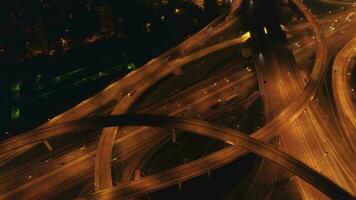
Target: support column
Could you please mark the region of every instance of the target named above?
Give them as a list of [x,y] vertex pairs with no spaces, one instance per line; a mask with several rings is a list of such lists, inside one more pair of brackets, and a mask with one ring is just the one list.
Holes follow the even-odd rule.
[[209,170],[207,174],[207,178],[210,179],[211,174],[211,170]]
[[136,169],[135,172],[135,176],[134,180],[138,180],[141,179],[141,173],[140,169]]
[[175,129],[172,129],[172,143],[176,143],[176,133]]
[[179,182],[178,185],[179,192],[180,191],[182,190],[182,182]]
[[53,151],[53,148],[48,141],[49,140],[45,140],[44,143],[47,148],[49,151]]

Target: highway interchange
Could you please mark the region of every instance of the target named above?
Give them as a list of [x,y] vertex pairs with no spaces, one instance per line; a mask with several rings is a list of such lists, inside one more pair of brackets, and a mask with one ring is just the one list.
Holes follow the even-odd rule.
[[[222,80],[209,79],[197,89],[187,90],[183,97],[173,97],[160,104],[154,105],[139,112],[180,116],[187,119],[157,117],[160,121],[149,125],[188,130],[224,141],[235,146],[225,148],[217,152],[197,160],[155,175],[144,177],[140,180],[130,181],[134,170],[147,161],[145,152],[166,142],[170,135],[160,129],[151,129],[150,134],[144,134],[149,128],[129,127],[125,128],[111,127],[102,130],[98,143],[92,143],[83,149],[67,152],[69,156],[63,155],[62,160],[69,160],[70,164],[60,165],[51,162],[45,166],[35,166],[31,169],[23,168],[25,175],[29,170],[38,171],[29,182],[27,177],[15,177],[19,171],[14,170],[6,176],[0,178],[2,184],[0,199],[44,199],[70,187],[69,180],[85,181],[94,175],[95,193],[78,197],[93,199],[123,199],[135,197],[181,182],[205,173],[241,157],[250,151],[267,158],[285,167],[296,175],[307,181],[332,199],[352,199],[356,192],[355,179],[355,164],[353,160],[355,140],[355,105],[351,97],[352,93],[349,82],[353,65],[352,58],[355,54],[355,30],[349,20],[343,20],[350,12],[337,15],[328,19],[321,19],[320,24],[328,24],[336,19],[341,21],[339,31],[343,30],[342,34],[337,34],[326,25],[326,30],[321,30],[311,11],[300,0],[292,0],[307,20],[307,24],[289,28],[285,31],[292,32],[311,28],[314,37],[305,37],[298,43],[307,44],[292,51],[297,60],[308,60],[306,54],[316,48],[314,63],[306,83],[302,79],[299,71],[292,68],[287,59],[280,59],[284,54],[278,51],[273,55],[262,51],[263,60],[256,60],[256,73],[249,68],[243,72],[233,70]],[[0,143],[3,164],[42,142],[53,137],[70,133],[75,134],[96,129],[100,120],[87,123],[81,119],[89,116],[96,110],[113,101],[117,105],[112,107],[111,115],[125,114],[142,94],[159,80],[172,73],[179,76],[184,66],[214,53],[244,44],[251,37],[249,32],[241,33],[237,37],[220,42],[218,35],[231,28],[238,19],[236,15],[242,1],[234,1],[229,12],[214,21],[194,36],[104,89],[103,91],[49,121],[35,130],[14,137]],[[267,123],[248,137],[236,130],[224,138],[223,133],[226,128],[188,119],[196,116],[201,120],[217,112],[210,109],[216,102],[227,101],[230,97],[248,107],[261,95],[264,101]],[[318,117],[318,113],[323,113],[321,106],[315,103],[328,70],[329,54],[334,52],[350,40],[337,55],[333,64],[332,85],[339,122],[345,136],[340,138],[346,142],[339,144],[337,138],[324,129],[339,130]],[[124,182],[114,186],[111,173],[113,157],[123,160],[139,152],[143,155],[127,169],[127,176],[123,177]],[[299,161],[265,144],[279,134],[288,152]],[[297,180],[305,199],[318,198],[326,198],[305,183]],[[148,125],[139,120],[127,120],[122,125]],[[328,160],[321,164],[317,160],[325,155],[327,151]],[[320,149],[310,150],[311,146],[325,145]],[[254,143],[243,143],[239,135]],[[255,90],[255,84],[259,85],[260,93]],[[218,43],[206,47],[209,42]],[[299,144],[302,148],[290,148]],[[272,84],[273,80],[280,82],[276,85]],[[74,156],[81,158],[70,161]],[[252,77],[257,76],[258,84]],[[114,145],[120,149],[113,151]],[[234,86],[240,88],[234,92]],[[32,190],[35,184],[38,190]],[[266,65],[274,66],[266,69]],[[141,117],[127,116],[137,119]],[[271,152],[279,155],[274,157]],[[256,149],[255,144],[261,145]],[[12,190],[7,189],[17,186]],[[308,136],[315,133],[313,137]]]

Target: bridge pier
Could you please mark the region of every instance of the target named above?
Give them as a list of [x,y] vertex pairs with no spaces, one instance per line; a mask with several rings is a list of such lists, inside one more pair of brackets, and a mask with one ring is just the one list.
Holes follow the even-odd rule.
[[210,179],[211,175],[211,171],[210,169],[207,173],[207,178]]
[[136,169],[135,172],[134,180],[138,180],[141,179],[141,173],[140,169]]
[[176,133],[175,129],[172,129],[172,143],[176,143],[176,136],[177,138]]
[[46,140],[43,142],[45,146],[46,146],[49,151],[53,151],[53,148],[48,141],[49,140]]
[[178,190],[181,191],[182,189],[182,184],[181,180],[178,184]]

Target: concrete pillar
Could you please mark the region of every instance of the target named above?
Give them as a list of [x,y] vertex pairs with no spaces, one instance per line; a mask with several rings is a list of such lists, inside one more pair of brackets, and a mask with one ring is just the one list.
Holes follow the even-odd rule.
[[179,192],[180,191],[182,190],[182,182],[179,182],[178,185]]
[[53,151],[53,148],[48,141],[49,140],[45,140],[44,143],[47,148],[49,151]]
[[140,169],[136,169],[135,172],[135,176],[134,180],[138,180],[141,179],[141,173]]
[[176,143],[176,133],[175,129],[172,129],[172,143]]

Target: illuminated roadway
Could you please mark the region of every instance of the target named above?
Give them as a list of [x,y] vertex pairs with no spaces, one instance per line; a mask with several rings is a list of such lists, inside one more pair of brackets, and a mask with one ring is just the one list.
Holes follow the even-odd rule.
[[[209,166],[208,165],[206,166],[205,171],[203,170],[200,173],[206,172],[209,169]],[[233,150],[230,151],[226,151],[226,152],[232,152]],[[330,42],[330,44],[333,44],[333,42]],[[347,23],[348,26],[351,24]],[[322,113],[322,112],[320,112],[320,110],[319,110],[319,113]],[[181,167],[177,167],[177,169]],[[345,32],[345,35],[346,35],[346,32]],[[330,41],[333,41],[332,39]],[[233,157],[232,155],[231,157]],[[214,168],[213,166],[212,168]],[[348,11],[347,11],[348,14]],[[333,133],[333,132],[330,132]],[[313,40],[314,41],[314,39]],[[316,121],[314,120],[314,121]],[[340,30],[340,29],[339,29]],[[332,31],[331,31],[332,32]],[[351,31],[352,32],[352,31]],[[335,32],[334,32],[335,33]],[[330,34],[329,34],[330,35]],[[334,35],[335,35],[335,34]],[[349,34],[350,35],[350,34]],[[339,36],[340,37],[340,36]],[[346,37],[347,38],[347,37]],[[325,120],[324,121],[325,121]],[[208,158],[207,158],[208,159]],[[233,160],[233,159],[232,160]]]
[[[259,130],[252,134],[252,136],[263,141],[267,141],[274,137],[281,129],[286,127],[298,117],[312,100],[323,79],[326,72],[327,53],[325,40],[320,31],[312,13],[310,11],[303,3],[298,0],[294,0],[293,2],[304,15],[311,27],[315,35],[317,44],[315,64],[308,83],[302,94],[298,97],[284,110],[276,117]],[[117,128],[112,128],[110,129],[105,129],[100,137],[95,164],[95,187],[96,191],[112,187],[111,162],[112,154],[111,154]],[[111,113],[116,114],[121,112],[121,107],[119,107]],[[128,102],[122,102],[122,106],[128,104]]]
[[[154,74],[168,64],[174,61],[176,62],[177,57],[184,57],[184,55],[188,55],[194,50],[199,49],[205,41],[207,41],[233,25],[236,20],[235,14],[241,3],[241,0],[236,0],[232,3],[230,11],[226,13],[212,22],[200,31],[177,46],[167,51],[138,69],[132,72],[123,78],[105,88],[105,89],[92,97],[86,100],[69,110],[51,119],[46,123],[40,126],[39,128],[50,126],[57,123],[83,118],[88,116],[96,110],[109,102],[113,99],[120,100],[122,96],[131,93],[130,88],[132,88],[140,82],[148,77],[152,78],[151,74]],[[0,164],[2,165],[18,156],[37,145],[36,143],[31,145],[21,147],[9,153],[0,155]]]
[[[221,73],[214,75],[212,80],[205,81],[201,83],[203,87],[191,88],[179,96],[165,100],[159,104],[166,103],[165,110],[163,105],[156,105],[151,108],[145,109],[139,112],[155,113],[158,111],[164,114],[175,114],[183,113],[188,116],[200,113],[205,113],[201,117],[206,118],[210,112],[217,112],[209,108],[221,99],[222,101],[220,106],[223,106],[224,102],[232,97],[238,101],[248,95],[257,87],[254,72],[250,72],[243,67],[236,68],[236,64],[232,63],[230,69]],[[85,149],[70,154],[66,157],[73,159],[67,161],[67,158],[52,160],[42,165],[47,168],[35,170],[25,173],[17,171],[13,176],[9,175],[10,180],[6,179],[2,179],[4,186],[11,188],[13,182],[17,190],[9,191],[9,195],[18,192],[26,193],[33,198],[35,197],[30,195],[45,195],[45,191],[37,190],[32,190],[33,187],[40,188],[44,187],[51,188],[59,187],[56,192],[64,188],[60,185],[72,179],[76,179],[71,184],[78,180],[75,175],[82,177],[85,174],[91,175],[93,169],[89,159],[95,152],[96,145],[86,145]],[[154,131],[150,130],[151,134],[141,134],[148,129],[144,128],[135,129],[136,128],[125,128],[124,137],[117,138],[115,142],[123,151],[118,158],[131,155],[143,149],[137,149],[137,139],[153,145],[157,142],[161,142],[156,137],[163,134],[154,134]],[[40,133],[35,131],[30,134],[21,134],[12,138],[0,146],[6,147],[12,147],[12,149],[1,149],[2,154],[24,145],[42,140],[44,138],[60,134],[52,131],[42,132]],[[40,182],[46,177],[57,181],[52,183],[44,182]],[[24,170],[27,172],[29,169],[38,165],[35,161],[35,165],[27,166]],[[78,132],[69,128],[70,132],[67,134]],[[32,179],[28,180],[28,175],[32,175]],[[20,185],[20,182],[24,184],[20,186],[16,186],[16,184]],[[41,196],[35,196],[41,200]],[[223,75],[225,79],[220,80]],[[182,106],[177,106],[179,102]],[[61,163],[66,163],[62,167]],[[36,139],[40,136],[42,139]],[[1,191],[5,192],[6,188]],[[158,133],[162,131],[158,129]]]
[[[113,145],[116,135],[118,128],[109,128],[103,130],[99,139],[95,162],[94,181],[95,179],[95,190],[97,191],[111,187],[112,187],[111,165],[112,151]],[[130,106],[145,90],[151,86],[156,82],[168,74],[163,71],[170,67],[166,66],[164,69],[160,69],[159,72],[146,77],[148,79],[143,83],[136,85],[134,95],[131,97],[122,99],[113,110],[110,114],[119,114],[127,112]],[[227,16],[225,21],[219,26],[225,27],[224,23],[225,24],[230,24],[233,18],[236,14],[237,9],[241,6],[241,0],[237,0],[232,3],[230,11]],[[185,64],[178,59],[177,61],[173,61],[170,63],[176,70],[178,65],[183,66],[181,65]],[[217,32],[214,28],[212,32]],[[209,26],[208,25],[209,29],[214,26]],[[190,57],[194,57],[191,54]],[[197,41],[192,41],[195,43]],[[199,32],[202,33],[203,31]]]
[[[212,157],[208,156],[205,161],[205,159],[203,158],[198,161],[194,161],[191,163],[184,165],[184,169],[187,171],[191,171],[191,176],[187,175],[189,174],[185,174],[186,176],[181,180],[189,179],[186,177],[190,177],[199,175],[205,173],[207,173],[208,170],[212,168],[216,168],[216,166],[222,166],[220,165],[219,164],[219,160],[217,160]],[[231,149],[225,149],[220,152],[217,153],[220,153],[225,154],[224,162],[220,161],[220,162],[225,163],[231,162],[233,160],[238,157],[239,151],[233,148],[229,148]],[[192,164],[193,166],[194,162],[203,163],[205,163],[205,168],[203,167],[198,170],[194,170],[189,168],[188,166]],[[180,171],[181,167],[183,170],[183,166],[180,166],[175,169],[172,170],[175,170]],[[162,176],[158,175],[156,176],[164,177],[165,172],[162,172]],[[123,184],[122,187],[125,187],[125,184]],[[319,111],[319,113],[323,113],[321,112]],[[178,171],[177,174],[175,175],[178,175]],[[189,169],[191,170],[186,170]]]
[[[311,13],[307,9],[307,8],[298,1],[294,1],[305,15],[309,21],[314,32],[315,32],[317,44],[317,56],[311,77],[307,86],[301,96],[300,96],[294,101],[274,119],[263,128],[255,132],[252,136],[265,141],[269,139],[275,135],[277,131],[286,126],[299,116],[299,115],[308,104],[314,96],[326,71],[324,68],[326,61],[326,49],[325,44],[318,28],[314,21]],[[25,144],[31,144],[37,141],[41,141],[55,135],[59,135],[67,131],[72,132],[76,130],[79,131],[83,129],[83,127],[76,128],[74,124],[73,127],[64,127],[61,129],[56,129],[46,132],[42,132],[42,135],[35,131],[33,135],[24,141],[17,141],[13,143],[19,147],[21,147]],[[88,100],[82,104],[85,104],[83,113],[72,116],[68,114],[69,118],[62,117],[62,115],[51,120],[47,126],[53,125],[52,123],[63,122],[77,118],[81,118],[91,112],[89,110],[98,105],[97,102],[104,104],[104,103],[100,101],[102,98],[99,98],[94,101]],[[121,99],[121,105],[132,105],[126,101],[134,101],[136,95],[139,96],[140,92],[123,90],[119,90],[126,98]],[[111,168],[108,170],[102,170],[103,176],[96,178],[97,182],[102,181],[106,183],[100,185],[100,187],[108,187],[107,183],[111,184],[110,181],[104,180],[107,179],[106,174],[110,174],[110,180],[111,178]],[[96,161],[103,156],[106,157],[110,156],[109,164],[111,161],[111,149],[112,145],[108,145],[109,150],[107,154],[100,154]],[[184,62],[180,60],[175,60],[168,64],[176,65],[171,68],[175,68],[184,64]],[[5,145],[0,148],[5,152],[9,152],[17,148],[10,145],[10,149]],[[111,90],[114,84],[109,86],[106,92],[115,94],[115,90]],[[97,162],[98,167],[103,166],[103,168],[108,168],[108,165],[105,165],[105,162]],[[240,150],[241,154],[235,154],[234,157],[238,157],[244,153],[246,153],[246,150]],[[137,77],[148,76],[155,73],[146,73],[148,74],[137,75]],[[149,86],[142,86],[142,91]],[[95,106],[87,106],[91,102]],[[82,107],[81,103],[75,108]],[[102,173],[96,173],[97,177]],[[128,84],[129,86],[134,85],[134,83]],[[169,72],[164,72],[168,74],[172,72],[172,70]],[[156,63],[154,59],[151,63]],[[111,135],[115,131],[110,131]],[[159,75],[156,80],[160,79]],[[200,55],[204,56],[204,52]],[[108,98],[104,98],[104,102]],[[118,111],[114,111],[115,115]],[[178,183],[176,179],[174,183]],[[126,111],[119,111],[118,113],[122,112]],[[107,145],[105,141],[103,144]],[[137,74],[136,72],[131,74]],[[152,85],[149,82],[148,85]],[[122,108],[120,109],[124,110],[126,109]]]
[[[242,1],[238,0],[233,2],[231,10],[228,15],[224,15],[215,20],[205,28],[176,47],[170,50],[158,57],[152,60],[145,65],[129,74],[121,80],[110,85],[100,93],[84,101],[73,108],[53,118],[39,128],[53,125],[59,122],[63,122],[81,118],[88,116],[97,109],[111,101],[113,99],[122,98],[123,95],[132,95],[130,89],[133,85],[137,85],[144,78],[150,77],[150,79],[156,75],[155,71],[160,70],[163,66],[168,64],[173,68],[179,67],[179,65],[174,65],[178,62],[175,59],[179,54],[184,55],[189,55],[186,59],[181,59],[181,63],[183,64],[194,56],[189,54],[191,51],[197,48],[207,40],[214,37],[216,35],[232,25],[236,20],[234,14]],[[35,146],[35,144],[24,146],[18,146],[18,148],[10,152],[1,154],[1,163],[3,164]],[[248,37],[234,40],[215,46],[217,51],[221,47],[223,48],[234,45],[241,42],[241,40],[246,40]],[[209,51],[213,52],[214,46],[211,49],[199,52],[202,53],[209,53]],[[137,97],[139,94],[133,94]],[[20,139],[17,143],[21,143]],[[176,63],[172,64],[174,60]],[[210,30],[214,27],[213,31]],[[149,74],[155,74],[152,76]],[[129,105],[125,107],[129,108]]]
[[[169,128],[174,128],[188,131],[192,131],[198,134],[220,140],[233,145],[245,148],[265,158],[272,160],[308,182],[333,199],[343,199],[350,200],[355,198],[331,181],[299,161],[284,153],[279,151],[272,146],[252,138],[235,130],[202,121],[165,116],[153,115],[120,115],[118,116],[114,116],[91,118],[57,125],[37,131],[47,132],[53,129],[57,129],[63,131],[62,134],[66,132],[68,127],[72,130],[76,129],[84,131],[87,131],[103,127],[118,126],[155,126]],[[112,189],[104,190],[84,198],[87,199],[124,199],[127,197],[115,196],[116,195],[121,195],[116,193],[115,188]],[[139,187],[133,187],[126,192],[140,193],[143,190],[150,190],[151,187],[143,187],[142,183],[140,183]],[[149,186],[153,186],[159,183],[160,180],[152,179],[154,180],[145,179],[150,181]],[[170,178],[174,181],[177,177],[173,176]],[[170,179],[168,175],[165,180]]]
[[341,5],[348,6],[356,6],[356,1],[354,0],[353,1],[353,2],[345,0],[319,0],[319,1],[331,4]]
[[[344,36],[348,35],[352,35],[353,34],[349,34],[350,30],[348,30],[352,24],[346,20],[342,20],[346,15],[350,15],[350,13],[354,13],[347,10],[340,13],[328,16],[319,20],[319,23],[323,23],[323,24],[331,22],[333,22],[337,19],[341,21],[338,21],[338,31],[345,29],[345,33],[346,34],[342,35],[337,34],[337,31],[333,31],[329,29],[329,25],[327,25],[326,30],[326,35],[328,39],[328,46],[330,46],[330,49],[337,49],[337,47],[333,47],[331,44],[342,44],[342,42],[329,42],[330,41],[336,41],[335,37],[336,35],[336,38],[343,38],[347,40],[349,38]],[[127,170],[127,172],[125,168],[125,173],[123,176],[123,181],[128,181],[133,174],[133,173],[135,169],[140,169],[142,165],[142,163],[146,160],[149,155],[142,154],[140,158],[136,157],[135,159],[130,165]],[[299,54],[303,54],[304,53],[306,49],[311,48],[309,47],[313,45],[303,45],[302,48],[297,48]],[[296,28],[292,28],[293,32],[298,30],[299,31],[303,29],[300,27],[309,28],[311,26],[307,23],[302,23],[303,26],[295,25],[295,26],[299,27],[295,30],[294,29]],[[307,44],[314,44],[315,46],[315,40],[311,38],[310,39]],[[287,27],[289,32],[290,28],[291,27]],[[319,113],[323,113],[319,110],[318,111]],[[285,76],[291,76],[286,74],[285,74]],[[234,159],[228,159],[231,161]],[[155,148],[159,148],[157,147],[152,147]],[[273,102],[277,102],[279,101],[275,101]],[[267,94],[269,94],[268,91]],[[329,129],[332,130],[334,129]],[[142,161],[139,160],[141,159]]]
[[[136,70],[117,82],[112,84],[95,96],[84,101],[68,111],[59,115],[40,127],[40,128],[53,125],[59,122],[64,122],[85,117],[91,114],[92,112],[114,99],[120,100],[121,99],[128,99],[132,102],[139,96],[138,92],[129,90],[135,85],[139,85],[144,80],[150,79],[149,83],[143,84],[146,87],[152,85],[152,81],[157,81],[162,77],[172,72],[176,69],[185,64],[199,58],[218,50],[239,44],[248,39],[247,35],[239,38],[204,49],[192,54],[187,54],[194,49],[199,47],[201,43],[209,38],[213,37],[227,28],[236,21],[236,17],[231,16],[233,12],[232,11],[230,17],[225,18],[229,20],[225,20],[224,16],[217,19],[201,31],[188,39],[180,45],[170,50],[156,59],[154,59],[139,69]],[[10,140],[17,148],[5,153],[0,154],[4,157],[8,155],[12,158],[13,155],[21,154],[24,151],[30,149],[33,145],[24,146],[23,141],[27,144],[32,144],[32,142],[27,142],[30,137],[35,139],[36,137],[29,132],[28,134],[23,134],[23,138],[14,138]],[[177,52],[183,52],[178,54],[186,54],[187,56],[177,59],[174,58]],[[161,70],[164,65],[169,70]],[[238,5],[240,1],[236,1],[234,5]],[[158,75],[157,79],[153,79],[153,77]],[[129,104],[125,107],[128,109],[130,105]],[[212,32],[211,27],[215,27]],[[222,22],[222,26],[218,24]],[[159,74],[155,72],[159,70]],[[51,135],[51,132],[46,134]]]
[[[340,21],[342,21],[346,17],[351,14],[354,13],[353,9],[346,9],[346,10],[336,14],[329,15],[318,20],[318,24],[319,22],[320,26],[324,26],[330,23],[337,23]],[[305,30],[310,28],[310,24],[306,22],[307,23],[300,23],[295,25],[287,26],[282,26],[282,29],[287,32],[305,31]]]
[[[24,146],[39,142],[38,138],[42,138],[44,140],[51,137],[58,135],[57,130],[46,132],[37,132],[36,130],[27,132],[11,138],[5,141],[0,144],[0,153],[5,154],[13,151]],[[183,59],[179,59],[178,62],[171,63],[167,65],[165,70],[161,70],[162,77],[172,72],[172,68],[180,67],[195,60],[214,52],[232,46],[243,43],[248,37],[244,36],[243,37],[235,39],[215,45],[199,51],[188,56]],[[131,96],[127,96],[122,99],[133,99],[134,92]],[[57,121],[57,118],[53,119]],[[67,131],[71,132],[70,129]],[[147,85],[151,83],[150,81]],[[63,120],[64,122],[68,120]],[[156,80],[158,79],[153,79]]]
[[[325,117],[325,112],[321,109],[321,105],[313,103],[286,129],[284,129],[280,135],[280,139],[283,143],[287,153],[322,173],[349,191],[355,193],[355,166],[352,155],[349,150],[350,146],[342,141],[338,131]],[[302,80],[295,71],[293,67],[293,63],[289,61],[284,49],[280,50],[277,46],[266,50],[262,54],[261,61],[256,70],[259,78],[260,86],[261,90],[264,95],[265,111],[268,120],[272,119],[281,111],[292,102],[297,95],[301,92],[301,87],[305,85]],[[353,22],[346,20],[338,22],[336,30],[330,29],[328,24],[324,33],[327,37],[327,45],[331,52],[353,35],[355,35],[355,30],[349,25]],[[304,199],[325,199],[316,191],[296,178],[296,183],[299,187]],[[312,54],[314,51],[313,47],[315,39],[311,37],[307,40],[302,42],[297,48],[297,53],[305,53],[308,48]],[[338,32],[344,29],[343,35]]]
[[332,79],[332,83],[333,93],[338,113],[342,127],[345,132],[348,139],[353,146],[354,152],[356,148],[356,139],[355,135],[356,131],[356,106],[354,101],[353,101],[350,93],[352,92],[349,84],[352,72],[355,65],[354,64],[352,59],[356,56],[356,37],[346,44],[343,48],[337,55],[333,65]]
[[[58,120],[60,118],[54,118],[56,119],[52,119],[54,120]],[[317,63],[321,61],[319,60],[317,60]],[[110,85],[108,88],[110,89]],[[277,121],[276,119],[275,121]],[[98,158],[97,160],[99,160]],[[85,102],[84,101],[84,103],[85,103]],[[124,105],[125,105],[125,104],[124,103]],[[267,125],[267,127],[268,127],[268,126]],[[266,129],[267,129],[267,128],[266,127]],[[110,158],[110,160],[111,160],[111,159]],[[111,175],[111,172],[110,173]],[[111,177],[110,176],[110,178],[111,178]]]

